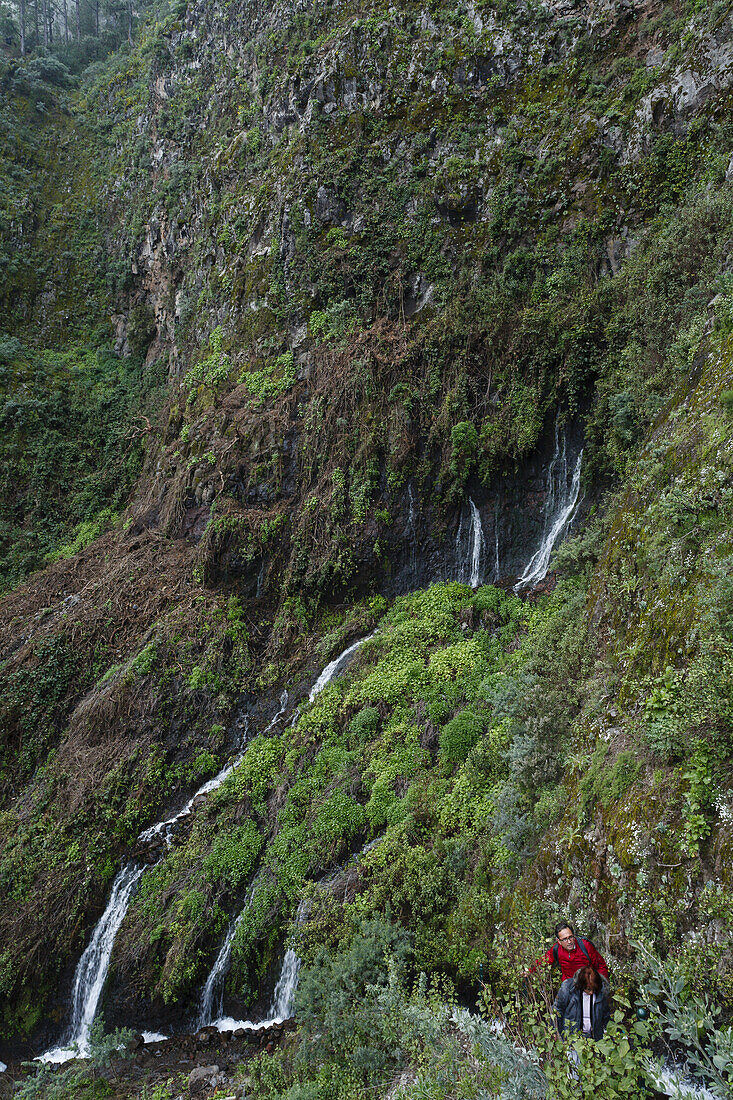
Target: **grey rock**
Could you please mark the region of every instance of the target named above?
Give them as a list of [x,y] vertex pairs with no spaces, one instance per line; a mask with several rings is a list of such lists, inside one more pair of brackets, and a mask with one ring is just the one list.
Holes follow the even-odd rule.
[[189,1076],[188,1081],[189,1094],[191,1097],[199,1095],[209,1088],[213,1087],[217,1084],[219,1072],[219,1066],[215,1064],[206,1066],[200,1066],[194,1069]]
[[318,190],[316,200],[316,208],[315,212],[317,220],[324,224],[339,224],[343,219],[345,211],[343,205],[333,193],[328,190],[325,186],[321,185]]

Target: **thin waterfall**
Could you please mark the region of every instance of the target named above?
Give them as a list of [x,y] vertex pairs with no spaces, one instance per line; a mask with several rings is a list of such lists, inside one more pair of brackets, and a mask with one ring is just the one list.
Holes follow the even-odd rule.
[[495,504],[494,519],[494,581],[498,581],[500,577],[499,535],[499,495],[497,495]]
[[[157,866],[161,859],[150,865],[130,863],[124,865],[114,881],[109,901],[76,968],[71,999],[71,1022],[68,1034],[62,1045],[43,1054],[39,1060],[50,1062],[64,1062],[76,1056],[87,1057],[89,1053],[89,1036],[106,978],[116,935],[125,917],[136,883],[150,866]],[[178,813],[150,827],[138,835],[138,844],[149,844],[161,837],[170,848],[176,823],[191,814],[195,801],[217,789],[236,768],[243,758],[249,734],[249,724],[246,718],[241,752],[215,776],[202,785]]]
[[558,430],[556,425],[554,451],[547,475],[547,496],[544,509],[543,532],[539,547],[530,559],[514,588],[515,592],[538,583],[546,576],[552,551],[566,528],[578,502],[580,487],[580,478],[583,449],[580,450],[575,460],[572,476],[570,475],[567,451],[567,434],[563,431],[561,444]]
[[[300,960],[294,948],[288,947],[286,951],[280,976],[274,990],[270,1012],[271,1022],[281,1022],[292,1017],[295,995],[297,989],[300,967]],[[308,900],[302,900],[296,913],[295,925],[300,926],[306,921],[309,905]]]
[[107,974],[115,938],[125,916],[135,885],[147,867],[130,863],[123,867],[114,881],[109,901],[77,966],[73,985],[71,1023],[65,1040],[61,1046],[47,1052],[40,1060],[49,1062],[62,1062],[76,1056],[88,1057],[90,1052],[89,1037]]
[[217,1014],[220,1018],[223,1014],[224,983],[230,967],[233,939],[239,926],[250,907],[256,891],[257,885],[256,880],[250,888],[244,905],[240,913],[230,925],[224,942],[203,988],[201,998],[201,1005],[197,1024],[199,1028],[210,1024],[213,1018],[215,996],[217,1000]]
[[415,578],[417,571],[416,540],[416,516],[413,490],[411,485],[408,485],[408,498],[409,504],[407,530],[407,534],[409,545],[409,565],[411,578]]
[[456,554],[458,565],[458,581],[467,584],[475,588],[481,583],[481,562],[484,545],[484,535],[479,511],[473,499],[468,499],[470,516],[467,533],[464,537],[463,513],[461,515],[458,531],[456,538]]
[[313,686],[309,694],[309,701],[313,702],[317,695],[343,671],[352,657],[362,645],[373,637],[375,632],[359,640],[348,647],[325,667]]
[[289,698],[287,690],[283,690],[280,697],[280,708],[269,723],[264,732],[267,733],[271,731],[279,722],[286,712],[288,704]]
[[[199,787],[181,810],[169,818],[157,823],[141,832],[138,837],[138,842],[146,845],[159,838],[164,839],[167,847],[171,846],[172,840],[176,825],[182,820],[190,815],[197,800],[202,797],[208,795],[222,785],[243,760],[249,737],[249,718],[245,715],[245,728],[240,751],[233,760],[229,761],[219,773]],[[276,718],[280,717],[279,713]]]

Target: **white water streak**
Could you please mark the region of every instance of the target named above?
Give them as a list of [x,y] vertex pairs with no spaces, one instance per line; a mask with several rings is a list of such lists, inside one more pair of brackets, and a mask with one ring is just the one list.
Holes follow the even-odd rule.
[[309,694],[309,701],[312,702],[321,691],[325,689],[347,665],[351,657],[362,645],[373,637],[375,632],[352,644],[325,667],[313,686]]
[[[241,752],[221,769],[219,773],[199,787],[180,811],[169,818],[157,823],[141,832],[137,838],[140,843],[147,844],[158,838],[164,838],[167,847],[171,846],[175,826],[182,820],[190,815],[197,800],[219,788],[241,763],[245,754],[249,730],[249,720],[245,718],[244,744]],[[278,714],[271,725],[281,716]]]
[[224,941],[202,991],[200,1012],[197,1027],[202,1027],[211,1024],[214,1006],[214,996],[218,993],[217,1011],[220,1017],[223,1011],[224,982],[230,966],[233,939],[240,924],[251,905],[257,886],[256,881],[251,887],[241,912],[231,924]]
[[484,547],[484,535],[479,511],[473,499],[469,498],[470,519],[467,536],[464,537],[463,515],[461,514],[456,540],[456,555],[458,563],[458,578],[459,582],[468,584],[475,589],[481,582],[481,560]]
[[106,978],[115,938],[125,916],[134,888],[146,867],[127,863],[120,871],[114,881],[109,901],[77,966],[72,991],[72,1016],[68,1037],[63,1046],[47,1052],[39,1060],[49,1062],[63,1062],[77,1056],[88,1058],[90,1050],[89,1036]]
[[269,723],[264,732],[267,733],[273,729],[284,715],[287,709],[289,698],[287,690],[283,690],[280,697],[280,708]]
[[414,498],[412,487],[408,485],[408,495],[409,505],[407,529],[407,534],[409,542],[409,562],[410,574],[414,578],[417,571],[416,538],[416,516]]
[[529,561],[522,575],[515,586],[515,591],[532,586],[546,577],[552,551],[572,516],[578,501],[580,486],[580,478],[583,449],[578,454],[570,483],[568,486],[567,438],[564,432],[561,449],[556,428],[555,449],[548,473],[548,490],[544,513],[544,526],[542,539],[538,549]]

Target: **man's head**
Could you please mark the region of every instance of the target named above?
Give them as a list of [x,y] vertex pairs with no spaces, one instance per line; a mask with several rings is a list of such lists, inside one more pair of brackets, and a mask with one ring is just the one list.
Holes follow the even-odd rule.
[[575,947],[575,934],[573,926],[562,920],[555,928],[555,934],[559,943],[568,951],[572,951]]

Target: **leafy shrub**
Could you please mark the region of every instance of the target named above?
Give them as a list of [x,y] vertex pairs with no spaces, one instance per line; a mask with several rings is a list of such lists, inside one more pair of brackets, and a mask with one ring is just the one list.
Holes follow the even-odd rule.
[[253,822],[249,821],[242,826],[217,835],[208,854],[204,859],[201,866],[201,874],[205,881],[223,886],[227,891],[235,891],[249,876],[255,861],[261,849],[263,841]]
[[640,773],[642,765],[637,754],[631,751],[623,751],[617,758],[604,783],[601,797],[604,804],[619,800],[633,784]]
[[107,1081],[101,1081],[102,1075],[108,1079],[110,1075],[109,1068],[113,1059],[125,1059],[131,1057],[127,1047],[134,1033],[127,1029],[121,1029],[105,1034],[102,1020],[98,1018],[91,1028],[89,1060],[75,1061],[63,1068],[49,1063],[32,1062],[23,1064],[34,1073],[17,1084],[13,1095],[20,1100],[66,1100],[73,1095],[100,1095],[95,1086],[102,1085],[106,1094]]
[[378,728],[380,718],[378,709],[369,705],[361,709],[354,717],[349,726],[348,733],[359,742],[365,742],[375,735]]
[[641,988],[641,1001],[648,1009],[652,1023],[674,1043],[682,1046],[684,1053],[686,1071],[691,1073],[722,1099],[730,1096],[733,1085],[733,1027],[720,1025],[721,1007],[712,1004],[707,994],[693,994],[684,975],[674,961],[663,962],[643,945],[636,944],[640,962],[648,976]]
[[683,678],[682,672],[668,666],[652,687],[644,703],[644,712],[646,719],[644,734],[653,752],[665,761],[673,761],[684,756],[686,747],[686,717],[682,701]]
[[209,337],[209,354],[201,358],[199,362],[191,367],[185,377],[183,384],[187,389],[192,390],[200,385],[209,386],[215,386],[227,379],[231,366],[229,356],[223,351],[223,342],[224,336],[222,326],[217,326],[211,333]]
[[293,352],[288,350],[258,370],[243,372],[238,381],[255,397],[261,402],[269,398],[280,396],[290,390],[297,380],[298,372],[298,367],[295,363]]
[[0,333],[0,363],[9,363],[21,354],[22,350],[22,343],[15,337]]
[[451,431],[451,440],[452,450],[450,462],[450,471],[459,482],[465,481],[477,455],[479,438],[475,425],[470,422],[465,421],[454,425]]
[[399,1062],[399,1052],[385,1043],[379,1008],[373,997],[366,997],[368,986],[377,989],[386,987],[389,979],[384,957],[389,957],[395,973],[403,977],[412,955],[410,936],[402,927],[384,919],[364,919],[357,925],[350,943],[332,955],[320,951],[311,966],[303,970],[296,998],[296,1010],[302,1030],[303,1042],[300,1055],[310,1064],[318,1064],[333,1058],[350,1062],[369,1081],[376,1081],[387,1068]]
[[453,765],[462,763],[479,740],[485,728],[484,720],[477,714],[470,710],[464,710],[457,715],[443,727],[439,735],[440,755],[445,762]]

